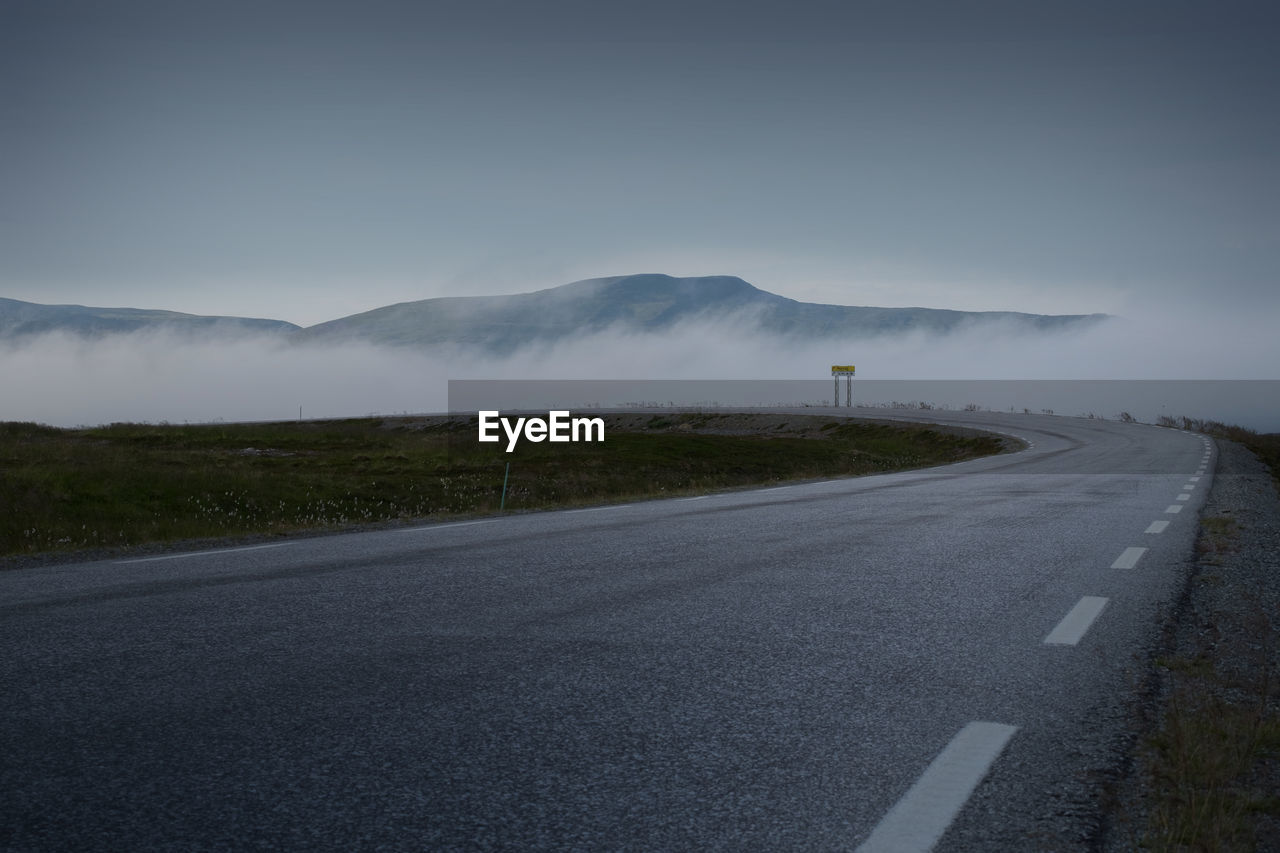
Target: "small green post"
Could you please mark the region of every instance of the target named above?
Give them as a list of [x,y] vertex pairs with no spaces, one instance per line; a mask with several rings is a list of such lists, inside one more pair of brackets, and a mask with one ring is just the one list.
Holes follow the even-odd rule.
[[506,466],[506,470],[504,474],[504,478],[501,498],[500,503],[500,512],[505,511],[505,495],[506,493],[510,467],[510,462],[508,462]]

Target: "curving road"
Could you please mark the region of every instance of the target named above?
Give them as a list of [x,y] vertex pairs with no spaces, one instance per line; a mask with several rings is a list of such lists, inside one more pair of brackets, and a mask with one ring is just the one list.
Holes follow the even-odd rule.
[[1047,416],[948,412],[945,419],[1018,435],[1030,444],[1025,451],[922,471],[634,504],[282,542],[267,546],[0,572],[0,850],[412,849],[757,850],[1084,849],[1097,828],[1098,806],[1121,761],[1144,658],[1182,582],[1215,454],[1207,438],[1170,429]]

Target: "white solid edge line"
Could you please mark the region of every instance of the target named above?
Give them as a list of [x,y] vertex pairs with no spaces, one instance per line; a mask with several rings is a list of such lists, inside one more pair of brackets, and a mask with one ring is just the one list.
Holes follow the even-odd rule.
[[566,510],[564,514],[569,514],[590,512],[612,510],[630,507],[634,505],[628,504],[622,505],[613,505],[573,510]]
[[699,496],[676,499],[679,502],[684,502],[701,500],[705,499],[710,496],[704,495]]
[[393,532],[404,533],[434,531],[462,527],[494,523],[497,519],[486,519],[476,521],[449,523],[421,526],[396,530]]
[[1168,514],[1179,513],[1183,508],[1183,506],[1179,504],[1174,504],[1176,505],[1171,505],[1166,508],[1165,513]]
[[869,836],[857,849],[857,853],[901,853],[931,850],[947,829],[1017,729],[1017,726],[988,722],[971,722],[959,731],[911,787],[880,821]]
[[1066,645],[1076,645],[1088,630],[1108,602],[1106,597],[1085,596],[1070,610],[1044,640],[1043,644]]
[[1161,533],[1168,527],[1170,522],[1167,520],[1158,520],[1152,522],[1146,530],[1145,532],[1150,534],[1154,533],[1155,534]]
[[1115,561],[1110,568],[1115,569],[1129,569],[1134,567],[1149,548],[1143,547],[1127,547]]
[[126,560],[113,561],[117,564],[128,564],[177,559],[202,556],[286,547],[297,543],[291,542],[269,544],[222,549],[209,550]]

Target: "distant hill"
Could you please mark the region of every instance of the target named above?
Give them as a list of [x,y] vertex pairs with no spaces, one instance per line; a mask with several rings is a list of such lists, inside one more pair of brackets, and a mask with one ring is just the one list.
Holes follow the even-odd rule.
[[351,341],[420,348],[444,345],[474,348],[493,354],[507,354],[530,344],[541,344],[607,330],[635,333],[658,333],[688,321],[734,321],[781,338],[858,338],[917,331],[947,333],[978,322],[996,320],[1031,332],[1084,328],[1107,315],[1042,315],[1007,312],[972,312],[919,308],[854,307],[800,302],[758,289],[740,278],[729,276],[678,278],[657,273],[583,280],[531,293],[503,296],[447,297],[395,304],[304,328],[278,320],[199,316],[165,311],[38,304],[0,298],[0,341],[56,330],[90,337],[152,329],[208,333],[267,333],[301,343],[331,343]]
[[1041,315],[1007,312],[971,312],[918,308],[855,307],[800,302],[758,289],[740,278],[729,276],[679,278],[658,274],[643,274],[581,281],[531,293],[506,296],[437,298],[392,305],[313,326],[297,334],[298,339],[310,341],[359,340],[394,345],[427,346],[442,344],[473,346],[495,353],[507,353],[531,343],[549,343],[566,337],[611,329],[633,332],[660,332],[684,321],[739,319],[751,322],[762,332],[784,337],[861,337],[915,331],[948,332],[978,321],[999,320],[1032,331],[1051,331],[1092,324],[1107,315]]
[[201,332],[209,334],[256,333],[291,334],[299,330],[299,326],[279,320],[194,315],[168,311],[127,308],[103,308],[74,305],[47,305],[0,298],[0,340],[21,338],[54,331],[69,333],[88,338],[146,330],[167,330],[183,333]]

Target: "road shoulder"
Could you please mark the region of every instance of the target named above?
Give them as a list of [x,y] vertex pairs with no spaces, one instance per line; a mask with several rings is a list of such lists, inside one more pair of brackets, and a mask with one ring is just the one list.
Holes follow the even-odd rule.
[[1280,627],[1280,499],[1269,471],[1248,449],[1232,441],[1216,439],[1220,458],[1201,517],[1195,556],[1183,592],[1170,616],[1146,677],[1141,722],[1126,779],[1118,786],[1108,816],[1102,849],[1118,851],[1146,847],[1153,849],[1280,849],[1280,719],[1277,661]]

